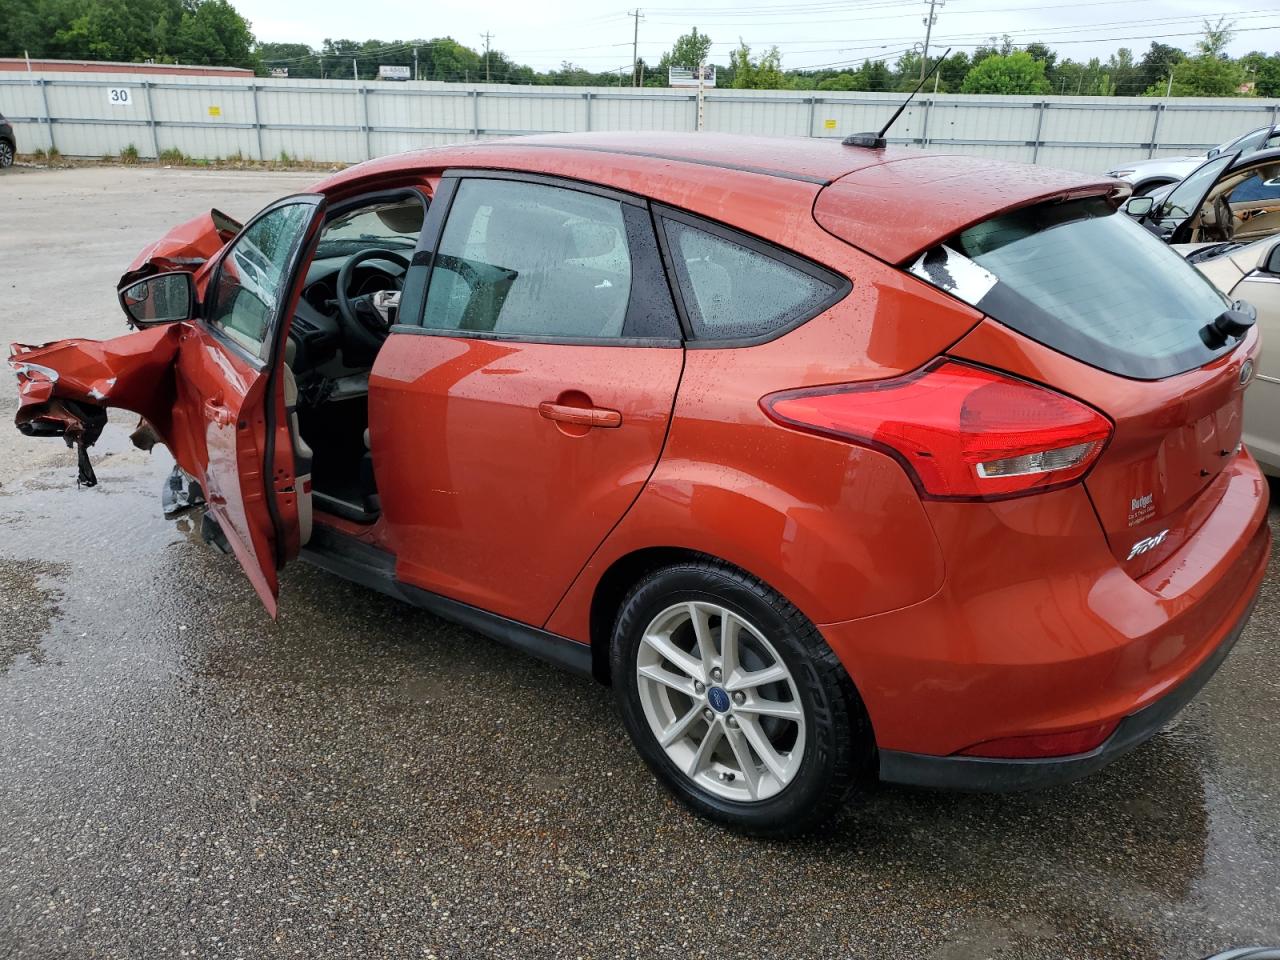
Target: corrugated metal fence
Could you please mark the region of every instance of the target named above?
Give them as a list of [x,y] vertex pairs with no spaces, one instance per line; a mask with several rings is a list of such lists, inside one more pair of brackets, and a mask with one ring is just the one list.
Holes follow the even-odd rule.
[[[173,148],[195,158],[275,159],[280,156],[325,162],[351,162],[414,148],[467,140],[540,132],[603,130],[697,130],[697,94],[690,90],[445,84],[430,82],[329,81],[250,78],[150,78],[145,76],[36,73],[0,76],[0,111],[15,125],[21,153],[52,146],[67,156],[117,155],[131,145],[146,159]],[[1203,150],[1247,130],[1280,119],[1280,101],[1250,99],[1033,97],[920,95],[894,126],[890,141],[1092,171],[1137,158]],[[706,92],[703,130],[777,136],[837,137],[879,127],[905,96],[900,94],[714,90]]]

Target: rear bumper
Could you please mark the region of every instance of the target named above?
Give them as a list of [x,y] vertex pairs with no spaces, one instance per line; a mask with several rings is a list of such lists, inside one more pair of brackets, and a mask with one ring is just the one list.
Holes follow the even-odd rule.
[[1186,704],[1190,702],[1216,672],[1235,645],[1246,625],[1256,602],[1256,593],[1243,614],[1208,657],[1179,685],[1159,699],[1123,719],[1111,736],[1093,751],[1070,756],[1034,759],[995,759],[961,756],[936,756],[889,750],[880,752],[880,779],[891,783],[975,792],[1009,792],[1066,783],[1089,775],[1139,746],[1163,729]]
[[[1088,497],[1077,487],[1001,504],[934,504],[931,512],[948,567],[944,589],[920,604],[860,620],[818,625],[862,694],[882,758],[885,779],[914,783],[942,783],[967,777],[971,786],[998,790],[1083,776],[1150,736],[1186,701],[1211,674],[1246,620],[1266,570],[1272,540],[1267,522],[1267,484],[1253,460],[1244,453],[1225,471],[1226,488],[1217,507],[1174,555],[1139,580],[1124,573],[1101,535]],[[1121,724],[1106,743],[1088,754],[1043,762],[961,757],[974,745],[1012,738],[1055,735],[1107,723]],[[963,771],[950,776],[920,769],[939,765]]]

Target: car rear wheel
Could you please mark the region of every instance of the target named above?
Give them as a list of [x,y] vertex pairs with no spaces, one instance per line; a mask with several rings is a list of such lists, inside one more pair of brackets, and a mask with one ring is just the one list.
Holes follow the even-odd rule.
[[6,168],[11,167],[14,161],[14,148],[8,141],[0,140],[0,168]]
[[725,825],[755,835],[779,837],[810,831],[835,811],[870,760],[874,748],[865,712],[849,677],[816,628],[794,606],[768,586],[729,565],[711,561],[697,561],[656,570],[634,588],[624,602],[615,625],[611,670],[624,723],[642,757],[668,789],[694,810]]

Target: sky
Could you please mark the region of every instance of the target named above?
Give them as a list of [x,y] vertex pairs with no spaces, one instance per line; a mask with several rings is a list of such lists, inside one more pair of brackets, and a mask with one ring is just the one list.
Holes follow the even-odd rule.
[[[445,36],[482,51],[485,31],[492,33],[492,47],[538,69],[555,68],[565,59],[593,71],[629,68],[635,22],[626,8],[608,6],[613,0],[572,0],[544,5],[521,0],[489,0],[483,3],[439,0],[431,4],[384,0],[232,0],[237,9],[250,20],[258,40],[320,45],[325,38],[393,40]],[[1139,58],[1153,40],[1190,50],[1201,31],[1201,21],[1225,15],[1236,22],[1237,34],[1228,51],[1237,56],[1251,50],[1280,51],[1280,3],[1273,0],[947,0],[937,8],[930,54],[948,45],[967,52],[990,36],[1010,33],[1015,43],[1044,42],[1058,50],[1060,59],[1106,58],[1119,47],[1129,46]],[[712,61],[724,63],[740,37],[755,49],[778,45],[785,69],[855,64],[868,57],[891,60],[923,40],[928,0],[748,0],[739,3],[706,0],[677,7],[674,0],[656,0],[657,6],[640,6],[639,55],[652,63],[693,25],[713,38]]]

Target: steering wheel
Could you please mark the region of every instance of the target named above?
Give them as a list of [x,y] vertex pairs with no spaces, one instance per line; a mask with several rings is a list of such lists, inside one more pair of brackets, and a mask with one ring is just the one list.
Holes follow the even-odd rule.
[[1226,195],[1221,193],[1213,202],[1218,239],[1222,241],[1230,241],[1234,235],[1235,226],[1233,213]]
[[[387,335],[387,324],[366,296],[353,298],[348,294],[355,266],[373,259],[386,260],[399,265],[406,271],[410,268],[410,260],[401,253],[389,249],[372,248],[359,252],[348,258],[339,271],[336,283],[336,304],[341,318],[345,321],[346,329],[368,335],[359,339],[373,338],[375,349]],[[398,290],[403,288],[403,275],[399,278],[389,276]]]

